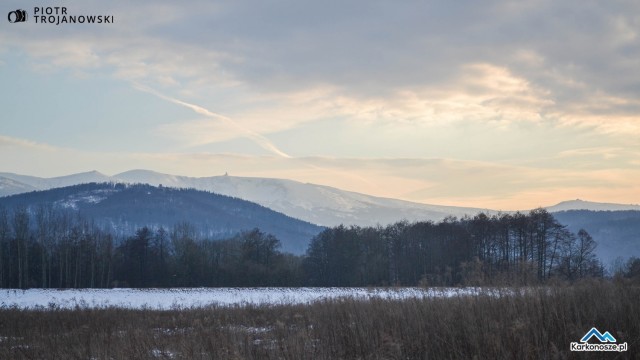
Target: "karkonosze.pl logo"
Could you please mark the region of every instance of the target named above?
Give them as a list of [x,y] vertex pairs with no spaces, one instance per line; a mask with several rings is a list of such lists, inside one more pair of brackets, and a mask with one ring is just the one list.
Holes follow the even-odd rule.
[[[581,338],[579,342],[572,342],[570,348],[571,351],[610,351],[623,352],[628,350],[628,346],[627,343],[618,344],[616,340],[607,330],[603,335],[598,329],[594,327]],[[587,342],[595,336],[600,343],[595,343],[591,344]]]
[[[68,13],[68,8],[66,7],[54,6],[56,7],[33,7],[33,19],[35,23],[44,24],[52,24],[56,25],[67,24],[82,24],[86,23],[93,24],[110,24],[114,23],[114,16],[106,14],[96,15],[72,15]],[[7,17],[9,22],[12,23],[27,22],[28,18],[28,13],[22,9],[19,9],[9,12]]]

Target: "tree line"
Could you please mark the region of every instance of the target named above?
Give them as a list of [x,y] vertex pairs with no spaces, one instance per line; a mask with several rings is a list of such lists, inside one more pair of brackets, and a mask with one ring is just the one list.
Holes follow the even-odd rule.
[[448,218],[440,222],[400,222],[384,227],[339,226],[326,229],[311,239],[305,256],[295,256],[281,251],[278,239],[257,229],[244,232],[225,240],[200,239],[190,223],[178,223],[172,229],[141,227],[131,236],[119,238],[80,215],[48,206],[40,206],[35,208],[17,207],[13,209],[0,208],[0,288],[96,288],[119,287],[268,286],[345,286],[434,285],[438,286],[542,283],[555,278],[571,280],[592,276],[603,276],[605,270],[594,254],[596,243],[586,231],[581,230],[576,234],[569,231],[544,209],[533,210],[527,214],[520,213],[489,216],[485,214],[460,219]]
[[76,213],[55,209],[50,206],[41,206],[32,210],[20,206],[9,212],[6,208],[0,208],[0,288],[73,288],[150,287],[233,286],[298,286],[303,282],[297,271],[300,267],[301,258],[279,251],[280,243],[278,239],[257,229],[244,232],[225,240],[198,239],[196,228],[188,223],[178,223],[171,229],[142,227],[131,236],[119,239],[110,232]]
[[596,242],[586,231],[582,230],[575,234],[556,221],[550,213],[543,209],[537,209],[526,214],[520,213],[489,216],[482,213],[471,218],[448,218],[441,222],[401,222],[385,227],[350,227],[340,226],[325,230],[312,240],[303,263],[309,284],[319,286],[412,285],[462,285],[521,284],[541,283],[553,278],[572,280],[590,276],[603,276],[605,270],[595,254]]

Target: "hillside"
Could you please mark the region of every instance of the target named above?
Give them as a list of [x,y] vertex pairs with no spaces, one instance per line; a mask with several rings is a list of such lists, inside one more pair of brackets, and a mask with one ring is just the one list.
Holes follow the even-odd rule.
[[482,211],[489,212],[493,211],[482,209],[424,204],[394,199],[385,198],[347,191],[331,187],[282,179],[277,179],[225,176],[218,176],[198,178],[163,174],[146,170],[134,170],[114,175],[117,180],[132,183],[148,183],[154,185],[165,184],[170,186],[195,188],[241,198],[255,202],[287,215],[324,226],[336,226],[341,224],[365,226],[386,225],[402,220],[416,221],[421,220],[439,221],[449,216],[474,215]]
[[178,189],[139,184],[133,185],[106,183],[91,183],[27,193],[0,198],[0,205],[10,208],[21,205],[34,208],[40,204],[50,204],[55,207],[77,212],[95,220],[98,224],[112,229],[118,234],[131,234],[138,228],[144,226],[172,228],[176,223],[190,222],[201,236],[216,239],[231,237],[239,232],[259,228],[263,231],[274,235],[282,242],[282,250],[298,254],[305,251],[309,240],[323,228],[292,218],[251,202],[218,194],[190,189]]
[[[284,179],[260,178],[228,176],[192,177],[164,174],[147,170],[132,170],[109,177],[95,171],[47,179],[1,172],[0,175],[36,189],[43,190],[66,185],[94,182],[110,181],[134,184],[149,184],[155,186],[161,185],[178,188],[189,188],[213,192],[254,202],[292,217],[323,226],[336,226],[341,224],[365,226],[386,225],[402,220],[416,221],[421,220],[439,221],[449,216],[475,215],[480,212],[495,213],[495,211],[485,209],[423,204],[401,200],[378,197],[315,184],[305,183]],[[4,192],[18,193],[19,189],[8,190]]]
[[582,228],[589,232],[598,243],[598,246],[595,251],[605,265],[610,265],[612,261],[618,257],[626,258],[631,256],[640,257],[640,211],[602,211],[573,210],[554,213],[553,215],[559,222],[568,226],[569,230],[576,232]]
[[585,201],[580,199],[565,201],[560,203],[553,206],[546,207],[547,210],[551,212],[556,212],[576,210],[605,211],[630,211],[628,210],[640,211],[640,205],[628,204],[603,203],[597,202]]

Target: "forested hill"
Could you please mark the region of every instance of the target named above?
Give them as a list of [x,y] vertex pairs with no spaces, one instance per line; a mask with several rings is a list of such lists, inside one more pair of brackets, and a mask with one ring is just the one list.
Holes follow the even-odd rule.
[[599,245],[596,252],[600,258],[605,264],[609,264],[618,257],[627,258],[631,256],[640,257],[640,211],[602,211],[572,210],[558,212],[553,214],[556,219],[561,223],[566,225],[570,230],[575,232],[582,228],[589,232],[598,243]]
[[248,201],[203,191],[188,189],[178,189],[145,185],[131,185],[108,183],[90,183],[21,194],[0,198],[0,205],[10,209],[21,205],[33,209],[43,204],[59,209],[67,209],[77,212],[119,235],[131,235],[139,228],[145,226],[171,228],[178,223],[187,222],[193,226],[200,237],[212,239],[230,238],[240,232],[258,228],[277,237],[281,242],[283,251],[300,254],[306,250],[309,240],[324,228],[295,219]]

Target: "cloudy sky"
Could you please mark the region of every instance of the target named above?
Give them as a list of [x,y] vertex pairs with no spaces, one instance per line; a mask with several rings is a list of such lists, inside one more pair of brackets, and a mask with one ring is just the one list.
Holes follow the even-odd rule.
[[[576,198],[605,202],[640,203],[640,1],[375,1],[237,1],[63,1],[3,1],[0,14],[0,171],[48,177],[95,169],[109,175],[136,168],[193,176],[233,175],[286,178],[383,196],[436,204],[473,206],[506,210],[526,209]],[[115,24],[35,24],[34,7],[65,5],[69,15],[113,15]],[[30,14],[27,22],[10,24],[4,14],[22,8]]]

